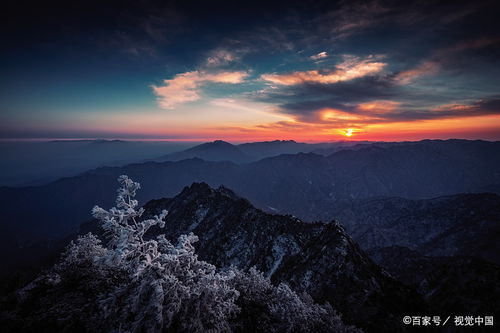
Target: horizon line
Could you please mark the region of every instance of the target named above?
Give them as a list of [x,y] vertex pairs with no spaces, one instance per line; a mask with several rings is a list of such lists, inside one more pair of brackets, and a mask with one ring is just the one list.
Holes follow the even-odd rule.
[[322,143],[345,142],[368,142],[372,143],[383,142],[417,142],[429,140],[434,141],[462,140],[467,141],[478,141],[499,142],[500,140],[482,139],[477,139],[455,138],[452,137],[444,139],[440,138],[427,138],[416,140],[363,140],[361,139],[357,140],[352,138],[341,140],[330,140],[326,141],[316,140],[308,140],[300,141],[293,139],[282,139],[260,140],[230,140],[207,138],[199,139],[201,138],[164,138],[122,138],[118,137],[114,138],[101,138],[98,137],[94,138],[0,138],[0,142],[55,142],[100,141],[148,142],[182,142],[205,143],[217,141],[221,141],[237,143],[249,143],[281,141],[285,142],[288,141],[292,141],[298,143]]

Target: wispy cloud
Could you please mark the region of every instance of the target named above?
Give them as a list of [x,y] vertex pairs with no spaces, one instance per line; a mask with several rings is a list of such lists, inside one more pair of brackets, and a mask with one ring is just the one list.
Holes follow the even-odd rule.
[[423,60],[416,66],[407,70],[402,71],[395,76],[395,82],[402,85],[406,85],[411,83],[422,77],[437,74],[444,67],[454,67],[453,65],[455,60],[461,53],[472,50],[482,49],[500,43],[500,37],[483,37],[464,41],[436,50],[429,58]]
[[327,34],[332,41],[339,41],[344,40],[367,29],[380,23],[388,17],[386,14],[391,12],[391,8],[384,5],[379,1],[342,1],[338,8],[321,16],[317,19],[317,25],[323,36]]
[[210,73],[201,71],[192,71],[178,74],[171,79],[167,79],[163,81],[163,85],[157,86],[153,85],[152,87],[153,91],[157,97],[158,103],[161,108],[168,109],[172,109],[181,104],[198,100],[201,98],[200,93],[200,87],[207,83],[216,83],[235,84],[242,83],[248,75],[248,73],[240,71],[226,72]]
[[96,36],[95,41],[100,48],[110,50],[121,52],[137,60],[145,59],[149,61],[153,59],[161,58],[164,46],[172,42],[181,32],[185,30],[186,23],[186,18],[174,8],[171,4],[165,3],[150,3],[146,6],[137,2],[137,7],[132,10],[124,10],[116,13],[116,18],[120,23],[112,29],[106,32],[101,36]]
[[243,56],[249,52],[248,48],[238,45],[238,41],[231,41],[228,46],[224,47],[219,47],[214,49],[209,52],[206,60],[203,66],[209,68],[221,68],[240,63]]
[[396,110],[401,107],[401,103],[396,101],[386,100],[373,100],[373,101],[361,103],[357,105],[357,109],[362,112],[366,113],[377,114],[384,114],[392,112]]
[[435,74],[439,71],[440,65],[437,61],[430,60],[426,60],[421,63],[415,67],[401,72],[396,75],[394,79],[397,84],[406,85],[411,83],[415,80],[423,76]]
[[317,60],[323,59],[328,57],[328,53],[326,51],[322,51],[324,52],[321,52],[315,55],[310,56],[310,60],[311,59],[316,61]]
[[500,43],[500,36],[496,36],[494,37],[482,37],[470,40],[466,40],[455,44],[447,48],[443,49],[438,52],[439,55],[445,56],[451,53],[472,49],[478,49],[486,47],[492,45]]
[[[328,117],[325,117],[325,112],[331,112],[327,109],[319,112],[322,116],[317,118],[320,120],[329,120],[340,121],[351,120],[356,122],[360,126],[373,123],[414,122],[412,121],[449,119],[461,119],[466,118],[496,115],[500,115],[500,100],[496,95],[492,97],[478,100],[468,103],[457,103],[438,105],[431,108],[405,108],[402,103],[390,101],[374,101],[365,103],[361,103],[350,109],[342,110],[337,110]],[[347,116],[352,115],[352,117]]]
[[300,71],[287,74],[265,74],[261,76],[263,80],[282,85],[294,85],[307,82],[330,84],[345,81],[347,81],[381,72],[386,65],[385,63],[378,61],[379,57],[371,56],[364,58],[357,57],[349,55],[345,55],[343,60],[340,64],[336,65],[334,70],[328,71],[311,70],[309,71]]

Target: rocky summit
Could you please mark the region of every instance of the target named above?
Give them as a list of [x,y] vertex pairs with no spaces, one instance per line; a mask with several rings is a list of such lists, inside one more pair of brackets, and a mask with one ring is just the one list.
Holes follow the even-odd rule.
[[265,273],[274,282],[286,282],[295,290],[308,292],[316,301],[329,303],[343,315],[345,320],[369,331],[381,330],[401,330],[401,316],[407,313],[413,313],[423,307],[419,295],[392,278],[374,263],[346,233],[343,227],[337,221],[306,223],[291,215],[277,215],[266,213],[252,206],[250,202],[237,196],[229,189],[222,187],[214,189],[204,183],[193,183],[174,198],[153,200],[145,205],[145,215],[155,215],[165,209],[169,211],[164,229],[157,229],[152,233],[165,233],[168,238],[173,239],[182,234],[192,232],[201,238],[196,248],[200,258],[223,268],[233,265],[243,269],[247,269],[254,266]]

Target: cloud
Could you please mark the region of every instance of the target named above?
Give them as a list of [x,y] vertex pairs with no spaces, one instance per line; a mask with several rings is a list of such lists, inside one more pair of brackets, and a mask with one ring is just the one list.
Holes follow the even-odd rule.
[[[359,125],[377,123],[386,123],[445,119],[455,119],[495,115],[500,115],[500,98],[496,97],[489,97],[491,98],[481,99],[468,104],[455,103],[449,104],[439,105],[432,108],[422,108],[420,109],[406,106],[401,103],[392,101],[375,101],[358,104],[353,108],[342,110],[333,110],[337,112],[328,118],[338,121],[352,120],[357,121]],[[325,120],[323,109],[318,112],[323,115],[319,119]],[[354,118],[348,117],[353,114]]]
[[352,112],[359,112],[355,107],[355,105],[372,101],[388,101],[398,97],[400,94],[401,87],[394,84],[391,76],[382,75],[380,76],[366,76],[354,80],[338,82],[333,84],[326,84],[314,82],[304,82],[300,84],[285,86],[279,85],[265,89],[254,95],[249,97],[267,103],[277,105],[281,112],[303,118],[308,118],[318,110],[325,109],[340,109]]
[[344,55],[344,61],[337,65],[336,65],[334,70],[322,72],[318,70],[302,71],[295,72],[288,74],[265,74],[261,76],[263,80],[282,85],[295,85],[307,82],[329,84],[347,81],[381,72],[386,65],[386,63],[376,61],[379,57],[370,56],[364,59],[350,55]]
[[345,1],[347,2],[342,2],[339,8],[323,15],[318,20],[318,26],[322,27],[326,35],[330,35],[334,41],[342,40],[361,32],[372,26],[379,24],[387,18],[386,14],[391,12],[391,8],[385,6],[378,1]]
[[417,66],[411,69],[403,71],[397,74],[395,78],[394,77],[395,82],[402,85],[406,85],[411,83],[417,79],[423,76],[435,74],[439,71],[440,65],[437,61],[430,60],[426,60],[421,63]]
[[492,45],[500,43],[500,35],[495,37],[482,37],[475,39],[470,40],[462,41],[451,46],[447,48],[443,49],[438,52],[441,56],[445,56],[451,53],[472,49],[478,49],[486,47]]
[[210,52],[210,54],[207,59],[206,62],[206,66],[209,67],[219,67],[227,65],[240,60],[241,56],[240,55],[223,48],[219,48]]
[[500,43],[500,37],[483,37],[475,39],[469,40],[459,42],[447,47],[436,50],[429,58],[425,59],[413,68],[401,72],[396,75],[394,79],[397,84],[406,85],[411,83],[422,77],[436,74],[445,67],[446,68],[450,68],[461,67],[463,64],[459,61],[461,53],[468,51],[481,49]]
[[153,91],[157,97],[158,103],[161,108],[168,109],[173,109],[177,106],[184,103],[195,101],[200,99],[200,87],[205,84],[210,82],[215,83],[235,84],[242,83],[248,75],[248,73],[240,71],[226,72],[210,73],[202,71],[192,71],[178,74],[171,79],[167,79],[163,81],[163,85],[157,86],[153,85],[152,87]]
[[357,109],[362,112],[367,113],[385,114],[394,111],[401,106],[401,102],[394,101],[388,100],[373,100],[373,101],[361,103],[357,105]]
[[475,117],[489,115],[500,115],[500,96],[493,96],[488,98],[480,99],[468,104],[455,103],[440,105],[430,110],[425,110],[413,112],[408,112],[402,117],[408,117],[412,119],[426,119],[449,118]]
[[[385,123],[407,121],[433,120],[442,119],[455,119],[495,115],[500,115],[500,99],[497,95],[489,98],[480,99],[470,103],[455,103],[439,105],[432,108],[423,109],[413,108],[405,108],[399,103],[391,105],[391,102],[384,107],[382,103],[382,109],[375,109],[371,110],[366,108],[367,103],[358,105],[356,108],[363,111],[363,115],[374,117],[378,123]],[[375,102],[375,105],[380,104]]]
[[311,56],[310,55],[310,59],[314,60],[318,60],[323,59],[328,57],[328,55],[326,51],[322,51],[324,52],[321,52],[315,55]]
[[117,21],[117,25],[113,25],[111,29],[103,31],[102,35],[93,36],[92,38],[100,48],[108,50],[118,51],[126,54],[131,58],[137,60],[144,59],[148,61],[154,60],[161,57],[165,46],[171,43],[184,31],[188,23],[186,19],[172,4],[166,3],[156,3],[148,2],[146,6],[142,1],[138,1],[129,8],[121,10],[113,14],[112,22]]
[[[317,71],[298,72],[279,76],[265,77],[275,85],[261,91],[255,98],[277,106],[279,111],[292,117],[296,122],[312,124],[323,124],[337,128],[349,126],[361,128],[368,125],[429,120],[450,119],[500,115],[500,98],[494,96],[481,99],[477,96],[457,96],[461,102],[449,103],[452,95],[429,95],[429,89],[416,87],[409,88],[404,86],[423,76],[436,73],[441,68],[439,63],[428,60],[409,70],[397,73],[386,73],[378,71],[350,80],[348,75],[349,69],[358,69],[357,64],[361,64],[359,68],[363,69],[365,64],[358,58],[356,62],[352,61],[333,72],[322,74]],[[458,46],[449,49],[460,50],[491,44],[484,42],[467,43],[468,47]],[[361,70],[355,73],[361,75],[365,72]]]

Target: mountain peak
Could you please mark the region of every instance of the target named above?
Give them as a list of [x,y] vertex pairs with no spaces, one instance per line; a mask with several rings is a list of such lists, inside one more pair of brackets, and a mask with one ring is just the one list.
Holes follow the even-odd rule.
[[[368,313],[367,309],[374,305],[366,300],[375,295],[381,309],[382,303],[389,302],[402,305],[408,297],[408,290],[384,274],[357,246],[338,223],[306,223],[290,215],[269,214],[255,207],[245,199],[235,195],[233,191],[222,186],[217,189],[210,187],[206,182],[192,184],[184,189],[179,195],[171,199],[150,201],[145,206],[145,216],[152,216],[164,210],[168,211],[165,229],[158,229],[155,233],[164,233],[169,240],[192,231],[200,240],[196,247],[200,258],[223,268],[233,265],[245,270],[255,266],[276,283],[286,281],[293,288],[301,292],[306,290],[315,300],[333,302],[349,321],[364,325],[368,322],[376,326],[378,319],[369,314],[359,317],[358,313]],[[387,311],[386,316],[395,317],[394,313]],[[338,263],[345,267],[350,269],[339,269]]]
[[230,198],[234,200],[242,199],[230,189],[222,185],[215,189],[205,182],[195,182],[188,186],[184,187],[184,188],[178,196],[185,202],[191,200],[195,200],[199,198],[212,198],[215,196],[222,196]]
[[214,140],[216,141],[209,142],[206,144],[219,145],[227,145],[234,146],[230,143],[222,140]]
[[213,191],[213,189],[205,182],[194,182],[189,186],[184,187],[184,188],[181,193],[186,192],[209,191]]
[[211,142],[207,142],[182,151],[170,154],[157,160],[161,162],[166,161],[177,161],[190,158],[197,157],[207,161],[232,161],[237,163],[240,162],[246,162],[251,158],[244,153],[236,146],[228,142],[221,140],[216,140]]

